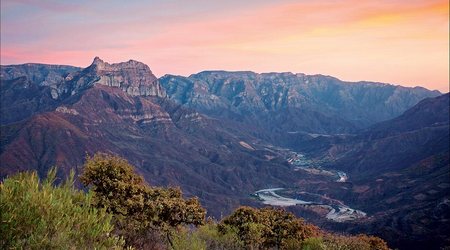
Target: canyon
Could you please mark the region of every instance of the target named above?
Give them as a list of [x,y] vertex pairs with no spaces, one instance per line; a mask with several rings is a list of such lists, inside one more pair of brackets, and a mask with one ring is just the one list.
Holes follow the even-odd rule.
[[206,71],[188,76],[165,75],[158,79],[147,65],[133,60],[110,64],[96,57],[90,66],[83,68],[59,65],[30,64],[1,66],[1,111],[0,178],[23,170],[36,170],[42,177],[51,166],[57,166],[59,177],[66,176],[72,168],[80,175],[85,156],[100,151],[119,155],[129,160],[151,185],[180,186],[187,196],[197,196],[213,217],[219,220],[240,205],[262,206],[266,204],[281,206],[328,230],[341,232],[374,234],[387,240],[392,247],[419,249],[426,246],[438,247],[448,244],[450,211],[449,126],[449,95],[419,87],[413,88],[370,82],[349,83],[330,76],[295,73],[270,73]]

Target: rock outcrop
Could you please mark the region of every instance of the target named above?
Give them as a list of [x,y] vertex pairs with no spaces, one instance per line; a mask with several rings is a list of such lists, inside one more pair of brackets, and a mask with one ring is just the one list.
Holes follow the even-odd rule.
[[152,96],[165,97],[165,92],[159,83],[157,78],[153,74],[147,65],[134,60],[130,60],[126,62],[111,64],[105,62],[96,56],[92,64],[85,71],[92,71],[97,78],[93,82],[93,84],[100,84],[113,87],[118,87],[131,96]]
[[110,64],[96,57],[91,65],[84,69],[70,66],[37,64],[29,64],[2,66],[0,71],[2,104],[1,111],[2,116],[1,124],[6,124],[22,120],[29,117],[33,114],[52,110],[66,102],[74,102],[74,97],[79,96],[85,91],[98,84],[112,87],[119,88],[130,96],[142,96],[165,97],[165,91],[159,83],[158,79],[153,74],[148,66],[140,62],[132,60],[120,63]]

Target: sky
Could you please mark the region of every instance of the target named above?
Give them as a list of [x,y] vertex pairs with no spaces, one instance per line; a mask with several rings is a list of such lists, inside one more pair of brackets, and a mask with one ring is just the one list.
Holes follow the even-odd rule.
[[1,64],[41,63],[70,65],[87,67],[96,55],[110,63],[134,59],[149,65],[154,74],[159,77],[165,74],[189,75],[204,70],[249,70],[257,72],[286,72],[330,75],[346,81],[374,81],[409,86],[419,86],[449,92],[449,0],[317,0],[313,1],[251,0],[228,0],[224,1],[198,0],[155,0],[147,1],[129,0],[125,1],[89,0],[76,1],[50,0],[1,0]]

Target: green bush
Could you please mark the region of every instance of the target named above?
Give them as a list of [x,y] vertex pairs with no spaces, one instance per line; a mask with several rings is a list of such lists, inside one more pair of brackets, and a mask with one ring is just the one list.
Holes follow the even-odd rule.
[[203,239],[200,238],[197,231],[193,231],[189,230],[186,228],[180,228],[174,236],[172,240],[172,249],[175,250],[204,250],[209,249],[211,248],[207,248],[206,243]]
[[196,226],[204,224],[206,210],[202,208],[197,198],[183,199],[180,188],[168,188],[152,187],[145,183],[142,177],[135,173],[133,166],[129,164],[126,160],[116,156],[101,153],[97,153],[92,157],[87,157],[83,173],[80,178],[83,183],[93,191],[94,195],[93,204],[99,208],[106,208],[108,212],[112,214],[118,229],[117,233],[125,237],[127,245],[139,247],[144,247],[144,245],[136,244],[144,236],[149,235],[149,231],[158,231],[165,236],[166,240],[171,244],[172,233],[180,226],[187,225],[192,225]]
[[194,230],[190,230],[186,228],[180,228],[175,235],[173,241],[173,250],[195,250],[199,249],[218,250],[238,250],[243,249],[243,245],[235,232],[231,230],[224,234],[219,231],[216,223],[211,221],[204,225]]
[[[300,249],[305,250],[326,250],[328,249],[321,238],[312,237],[304,240],[301,245],[303,247]],[[290,244],[288,248],[289,249],[295,249],[295,245],[294,244]]]
[[317,236],[321,233],[318,228],[310,224],[305,223],[303,220],[284,210],[270,207],[261,209],[257,209],[249,207],[240,207],[234,211],[231,215],[227,217],[218,225],[221,232],[227,232],[230,228],[236,231],[239,238],[247,248],[268,248],[283,249],[292,248],[292,245],[297,245],[297,249],[305,239]]
[[0,249],[95,249],[109,249],[122,248],[124,241],[110,234],[114,228],[111,222],[111,216],[104,211],[90,206],[92,199],[92,194],[76,190],[73,186],[73,172],[66,182],[58,186],[54,185],[56,169],[52,169],[48,173],[47,178],[41,182],[35,172],[20,173],[6,179],[0,185]]
[[198,228],[196,232],[199,238],[203,240],[206,243],[207,249],[219,250],[237,250],[243,248],[243,242],[239,238],[235,230],[230,229],[225,233],[219,232],[218,225],[213,222],[210,222]]

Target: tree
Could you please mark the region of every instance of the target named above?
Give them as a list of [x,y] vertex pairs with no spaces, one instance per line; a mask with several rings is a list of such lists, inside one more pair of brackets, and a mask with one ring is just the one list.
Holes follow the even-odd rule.
[[165,232],[168,241],[172,245],[170,236],[171,232],[177,227],[181,225],[193,225],[197,226],[204,223],[206,211],[201,206],[197,198],[183,199],[180,188],[163,188],[151,187],[145,183],[142,177],[135,173],[134,167],[125,160],[117,156],[99,153],[91,157],[87,157],[83,173],[80,178],[83,184],[91,188],[94,194],[94,206],[101,208],[106,208],[107,211],[113,214],[119,229],[124,235],[128,243],[132,242],[134,238],[139,237],[142,233],[146,234],[148,230],[159,230]]
[[269,247],[273,247],[280,248],[286,245],[286,242],[294,240],[300,242],[301,242],[308,238],[318,236],[319,234],[319,229],[313,225],[305,223],[302,219],[298,218],[291,213],[279,208],[268,207],[260,210],[261,217],[264,224],[269,228],[264,236],[265,240],[265,245]]
[[316,227],[306,223],[292,214],[282,209],[270,208],[257,209],[249,207],[240,207],[222,221],[219,226],[222,232],[226,232],[228,227],[234,229],[245,245],[251,248],[258,248],[262,247],[269,248],[283,248],[289,243],[296,242],[300,243],[307,238],[313,237],[319,235],[319,229]]
[[54,185],[56,169],[51,169],[48,173],[47,177],[42,183],[35,172],[20,173],[14,176],[8,177],[0,186],[0,249],[65,249],[69,246],[78,249],[110,249],[121,248],[124,244],[123,240],[111,234],[113,227],[110,215],[103,209],[97,209],[91,206],[92,194],[76,190],[73,186],[73,171],[64,184],[58,186]]
[[269,229],[267,226],[261,223],[261,218],[258,210],[250,207],[242,206],[237,209],[230,215],[222,220],[222,221],[219,225],[219,230],[223,233],[227,233],[230,231],[235,231],[240,239],[247,247],[254,248],[259,248],[263,244],[264,240],[263,235],[265,235]]

